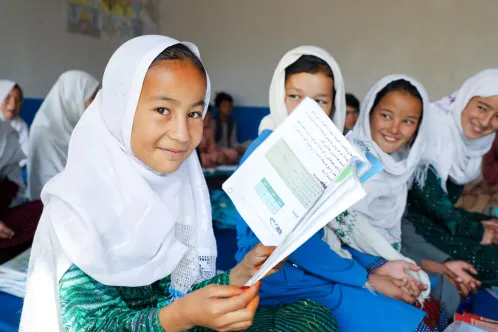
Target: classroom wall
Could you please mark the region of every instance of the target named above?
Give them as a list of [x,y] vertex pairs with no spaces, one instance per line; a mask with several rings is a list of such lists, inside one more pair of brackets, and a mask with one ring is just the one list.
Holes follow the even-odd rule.
[[281,56],[293,47],[303,44],[313,44],[327,49],[338,61],[345,79],[346,89],[355,93],[362,98],[373,84],[384,75],[397,72],[407,73],[419,79],[427,88],[432,98],[436,98],[455,90],[469,75],[487,67],[498,66],[498,1],[493,0],[271,0],[169,0],[161,8],[161,32],[176,38],[191,41],[198,45],[211,77],[214,91],[225,90],[234,94],[238,103],[245,105],[268,105],[268,88],[274,70]]
[[[362,97],[381,75],[401,71],[413,75],[425,84],[434,99],[456,88],[466,77],[481,69],[498,65],[498,1],[494,0],[292,0],[161,0],[160,32],[179,39],[192,41],[198,45],[211,77],[214,91],[225,90],[234,94],[237,103],[247,106],[267,106],[269,85],[273,71],[282,55],[291,48],[303,44],[312,44],[324,47],[338,60],[344,75],[347,89]],[[36,98],[44,97],[60,73],[71,68],[86,70],[100,79],[108,59],[119,43],[115,41],[108,41],[67,33],[63,13],[64,0],[0,0],[0,77],[13,78],[23,86],[26,96]]]
[[105,65],[115,49],[119,46],[119,42],[98,39],[66,32],[66,27],[64,19],[64,0],[0,0],[0,78],[7,78],[16,80],[22,87],[27,98],[42,98],[46,95],[61,73],[69,69],[78,69],[85,70],[101,81]]

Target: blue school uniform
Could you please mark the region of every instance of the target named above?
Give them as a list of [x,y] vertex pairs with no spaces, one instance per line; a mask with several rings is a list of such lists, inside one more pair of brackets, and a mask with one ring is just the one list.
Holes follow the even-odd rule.
[[[351,248],[345,247],[352,255],[352,259],[347,259],[340,256],[329,247],[322,239],[324,233],[322,229],[291,254],[281,270],[277,273],[264,279],[260,292],[260,306],[275,306],[279,304],[289,304],[302,299],[308,299],[321,304],[329,308],[337,320],[341,332],[355,331],[411,332],[417,329],[425,315],[423,311],[401,301],[387,297],[379,293],[373,293],[364,287],[370,270],[382,264],[384,259],[362,253]],[[238,213],[237,220],[237,240],[238,250],[236,254],[236,259],[239,263],[245,256],[260,241]],[[273,132],[266,129],[251,145],[240,162],[243,163],[252,152]]]

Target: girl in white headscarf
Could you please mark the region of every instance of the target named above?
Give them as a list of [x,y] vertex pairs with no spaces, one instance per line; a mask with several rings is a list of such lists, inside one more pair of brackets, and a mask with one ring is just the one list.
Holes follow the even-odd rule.
[[[324,328],[328,331],[360,331],[375,330],[388,332],[401,331],[432,331],[422,321],[425,313],[412,305],[421,291],[421,284],[413,280],[413,293],[403,268],[420,269],[407,261],[385,263],[385,259],[379,256],[380,251],[367,254],[347,246],[342,247],[339,238],[332,232],[335,241],[331,246],[326,241],[325,231],[321,230],[290,255],[282,270],[266,279],[261,288],[261,305],[275,306],[294,302],[299,299],[305,298],[325,306],[330,309],[337,321],[337,326]],[[284,122],[290,112],[307,96],[317,102],[342,133],[345,119],[345,96],[342,77],[339,67],[331,55],[323,49],[311,46],[301,46],[286,53],[280,61],[274,73],[270,88],[270,115],[261,122],[260,135],[247,150],[242,162],[266,139],[270,136],[273,130]],[[243,219],[239,217],[237,224],[238,251],[235,258],[239,261],[258,243],[258,239]],[[393,253],[393,260],[402,258],[380,234],[379,237]],[[355,315],[361,315],[362,319],[350,319]],[[376,290],[375,294],[370,290],[371,286]],[[368,224],[371,230],[376,230]]]
[[[27,156],[28,151],[29,137],[28,139],[29,132],[27,124],[25,122],[19,115],[23,102],[23,92],[19,85],[15,82],[10,80],[0,80],[0,120],[4,121],[8,121],[11,125],[18,133],[20,145],[24,154]],[[21,167],[26,166],[27,159],[23,158],[20,163]]]
[[[356,241],[348,236],[349,220],[354,224],[355,220],[364,219],[388,242],[389,247],[399,251],[401,247],[401,218],[405,210],[407,193],[416,169],[422,157],[426,144],[425,138],[426,117],[422,117],[423,110],[429,110],[429,102],[427,94],[422,85],[412,78],[404,75],[390,75],[383,78],[370,90],[362,104],[361,115],[352,132],[352,137],[361,139],[384,166],[383,170],[362,185],[368,195],[349,210],[355,211],[356,217],[351,213],[346,217],[329,224],[333,228],[344,230],[342,239],[348,243]],[[390,256],[380,250],[373,250],[377,254],[383,257]],[[370,245],[367,243],[358,243],[356,246]],[[376,246],[376,241],[370,241],[372,246]],[[372,250],[364,250],[373,254]]]
[[73,130],[85,110],[96,95],[99,82],[88,73],[76,70],[71,70],[61,74],[37,112],[32,124],[28,156],[28,186],[30,199],[40,199],[40,194],[44,185],[54,176],[63,170],[67,162],[69,140]]
[[[404,244],[401,240],[401,231],[402,219],[406,206],[408,190],[412,184],[415,172],[426,148],[427,142],[426,132],[429,107],[429,99],[423,86],[414,79],[405,75],[389,75],[377,82],[369,92],[363,102],[360,117],[349,138],[353,141],[359,138],[384,166],[383,170],[363,184],[367,196],[327,225],[327,242],[335,241],[336,235],[346,244],[365,253],[382,257],[390,262],[379,268],[379,273],[385,273],[398,278],[415,278],[425,286],[418,298],[429,318],[439,322],[438,330],[443,330],[447,322],[444,314],[439,314],[442,306],[429,295],[431,289],[428,274],[415,265],[415,261],[401,254],[400,250]],[[437,297],[447,300],[447,293],[455,294],[457,290],[446,288],[442,298],[438,292]]]
[[[453,94],[431,104],[431,111],[427,113],[429,127],[427,133],[428,146],[423,157],[423,165],[419,169],[417,185],[409,192],[407,210],[407,219],[412,222],[418,233],[431,243],[454,258],[473,264],[478,273],[477,277],[485,284],[498,285],[498,247],[492,245],[498,243],[498,225],[495,219],[480,213],[470,212],[454,206],[462,191],[462,186],[478,177],[480,173],[482,157],[491,148],[498,125],[498,69],[487,69],[471,77]],[[467,279],[475,271],[468,265],[458,268],[458,274]]]
[[[270,86],[269,101],[271,113],[262,119],[259,128],[259,134],[266,130],[275,130],[286,119],[288,115],[305,97],[309,97],[313,99],[322,106],[322,107],[332,119],[334,123],[341,132],[343,131],[345,119],[345,96],[344,85],[342,75],[338,65],[334,58],[327,52],[320,48],[312,46],[302,46],[289,51],[281,60],[276,69]],[[290,86],[294,82],[289,82],[288,90],[286,87],[286,78],[293,74],[305,74],[294,78],[296,86]],[[327,91],[326,77],[314,75],[313,74],[321,73],[332,79],[330,86],[332,90]],[[304,56],[309,61],[303,65],[306,69],[296,65],[296,61]]]
[[18,134],[8,122],[0,121],[0,264],[14,257],[29,247],[34,235],[42,209],[42,205],[40,201],[23,204],[14,207],[15,199],[24,194],[25,188],[20,163],[25,157],[19,144]]
[[274,248],[259,246],[249,253],[241,264],[215,277],[216,244],[212,227],[210,203],[207,188],[195,149],[202,138],[203,120],[210,98],[210,83],[195,46],[162,36],[142,36],[126,42],[112,56],[105,70],[102,88],[76,126],[71,137],[66,168],[45,186],[42,193],[44,209],[31,251],[26,293],[20,327],[20,331],[176,331],[202,326],[225,331],[246,329],[252,324],[258,303],[259,284],[241,289]]

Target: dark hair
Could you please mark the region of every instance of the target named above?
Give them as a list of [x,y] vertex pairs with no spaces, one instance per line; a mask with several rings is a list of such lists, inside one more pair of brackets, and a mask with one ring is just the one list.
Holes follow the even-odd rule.
[[403,79],[399,79],[391,82],[382,89],[377,94],[373,104],[372,109],[374,109],[382,98],[386,95],[391,92],[397,91],[406,93],[415,97],[423,104],[422,98],[417,88],[408,81]]
[[316,74],[317,73],[322,73],[328,76],[334,81],[334,75],[329,65],[323,60],[315,56],[311,55],[302,55],[300,58],[290,65],[285,69],[285,81],[291,76],[295,74],[304,73]]
[[23,96],[23,91],[21,87],[19,86],[21,85],[15,84],[16,85],[12,88],[14,89],[18,89],[20,92],[21,97],[21,101],[23,101],[24,97]]
[[226,101],[230,103],[231,104],[233,104],[233,97],[229,94],[224,92],[220,92],[216,94],[215,101],[215,105],[217,109],[221,104],[224,101]]
[[285,81],[287,81],[290,76],[301,73],[306,73],[313,74],[322,73],[331,78],[334,82],[332,108],[330,115],[331,118],[335,112],[335,97],[336,93],[335,84],[334,74],[327,62],[320,58],[312,55],[303,55],[285,69]]
[[165,49],[153,60],[151,65],[153,65],[157,62],[168,60],[189,60],[205,74],[207,73],[202,63],[198,57],[186,46],[183,44],[179,43],[169,47]]
[[[397,91],[405,93],[410,95],[418,99],[421,103],[423,107],[423,101],[421,96],[417,88],[408,81],[403,79],[399,79],[391,82],[378,92],[375,99],[371,110],[375,108],[382,98],[388,94],[388,93]],[[409,146],[413,143],[418,135],[419,128],[423,115],[423,110],[422,108],[422,112],[418,127],[416,131],[413,139]]]
[[212,112],[212,106],[213,105],[209,104],[206,111],[206,114]]
[[360,108],[360,103],[358,99],[352,94],[350,93],[346,93],[345,97],[346,101],[346,106],[349,106],[359,110]]

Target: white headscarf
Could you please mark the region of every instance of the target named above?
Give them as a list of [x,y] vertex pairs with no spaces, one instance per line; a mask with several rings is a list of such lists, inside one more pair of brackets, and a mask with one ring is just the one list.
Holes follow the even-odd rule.
[[[29,130],[27,125],[25,121],[18,115],[16,117],[9,121],[11,126],[18,132],[19,140],[23,153],[27,156],[28,152],[29,140]],[[1,104],[9,94],[11,90],[15,87],[17,83],[13,81],[9,80],[0,80],[0,102]],[[6,120],[3,112],[0,112],[0,120],[4,121]],[[20,163],[21,167],[25,165],[27,161],[25,157]]]
[[[106,285],[134,287],[148,285],[171,274],[172,279],[171,290],[177,297],[188,291],[194,283],[215,276],[216,245],[211,220],[211,212],[208,191],[197,155],[194,151],[175,173],[161,175],[151,170],[135,158],[130,147],[132,126],[145,75],[153,60],[165,49],[180,42],[167,37],[154,35],[135,38],[122,45],[111,58],[105,70],[102,89],[76,126],[70,141],[67,167],[45,186],[42,196],[45,208],[35,236],[28,275],[27,290],[21,321],[21,331],[39,331],[41,325],[45,331],[62,331],[58,290],[58,281],[73,263],[94,279]],[[204,115],[210,98],[210,86],[208,77]],[[198,49],[191,43],[182,43],[198,56]]]
[[[368,195],[327,225],[325,239],[332,248],[336,247],[336,235],[345,243],[352,247],[365,253],[381,257],[387,260],[404,260],[414,264],[413,261],[399,253],[401,246],[401,219],[405,209],[408,190],[415,171],[420,161],[426,145],[427,110],[429,109],[429,99],[423,86],[416,80],[405,75],[390,75],[380,79],[368,93],[361,106],[360,116],[349,138],[353,140],[358,137],[381,162],[385,169],[361,185]],[[390,83],[399,79],[403,79],[410,82],[417,89],[423,100],[423,117],[415,140],[409,150],[404,149],[391,154],[386,153],[372,140],[370,125],[370,114],[377,94]],[[426,285],[430,285],[428,277],[424,271],[411,274]],[[421,294],[420,302],[428,296],[430,289]]]
[[461,120],[461,114],[471,99],[475,97],[488,97],[498,95],[498,68],[493,68],[482,71],[466,80],[462,86],[451,95],[431,104],[431,110],[427,114],[429,119],[428,124],[428,139],[430,143],[424,154],[424,163],[419,171],[421,186],[424,183],[428,165],[432,165],[441,179],[441,187],[446,191],[446,183],[449,178],[457,184],[462,185],[469,183],[478,177],[481,171],[481,163],[483,155],[489,151],[494,140],[495,133],[475,139],[470,140],[464,135]]
[[7,179],[19,186],[20,190],[19,192],[24,192],[24,182],[22,176],[22,170],[18,163],[25,158],[25,156],[19,144],[17,132],[12,127],[9,123],[0,121],[0,181]]
[[[0,79],[0,103],[8,96],[11,90],[15,87],[16,83],[16,82],[10,80]],[[2,118],[4,118],[3,114],[2,113]]]
[[310,55],[318,57],[327,63],[332,71],[334,76],[334,85],[335,91],[334,108],[335,110],[332,119],[334,123],[341,132],[343,131],[346,113],[345,107],[345,92],[342,74],[338,65],[334,58],[326,51],[318,47],[312,46],[300,46],[286,53],[280,61],[274,73],[270,87],[269,96],[270,114],[263,118],[259,127],[259,134],[268,129],[273,131],[277,127],[288,117],[288,113],[285,103],[285,69],[295,62],[303,55]]
[[85,103],[97,90],[99,82],[88,73],[77,70],[71,70],[62,74],[51,89],[37,113],[32,123],[28,156],[28,186],[31,199],[39,199],[43,186],[54,176],[63,170],[67,162],[69,140],[75,127],[85,110]]

